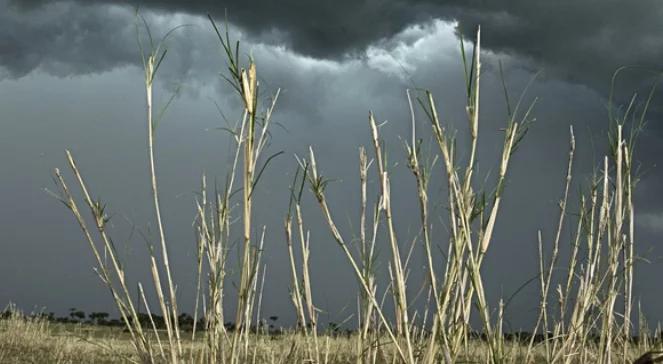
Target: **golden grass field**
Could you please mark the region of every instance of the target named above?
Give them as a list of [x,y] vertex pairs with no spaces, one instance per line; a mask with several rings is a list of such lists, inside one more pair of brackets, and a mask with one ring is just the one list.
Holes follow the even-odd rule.
[[[15,312],[11,317],[0,320],[0,364],[56,364],[97,363],[102,364],[139,362],[139,358],[132,345],[130,336],[124,328],[71,323],[53,323],[41,318],[31,318]],[[305,352],[307,337],[292,333],[285,333],[281,335],[252,335],[250,363],[308,363]],[[357,363],[357,334],[348,335],[320,336],[323,343],[322,362],[328,364]],[[471,344],[466,357],[458,359],[458,363],[476,363],[485,361],[488,349],[485,342],[474,340]],[[521,342],[506,342],[509,363],[521,363],[526,354],[527,347]],[[642,353],[646,352],[646,347],[642,344],[633,346],[630,350],[628,358],[630,362]],[[202,351],[205,345],[202,340],[193,345],[188,339],[185,343],[185,351]],[[531,363],[545,363],[541,342],[536,349],[537,353],[532,359]],[[375,363],[388,363],[397,362],[397,358],[385,354]],[[389,338],[384,338],[385,343]]]

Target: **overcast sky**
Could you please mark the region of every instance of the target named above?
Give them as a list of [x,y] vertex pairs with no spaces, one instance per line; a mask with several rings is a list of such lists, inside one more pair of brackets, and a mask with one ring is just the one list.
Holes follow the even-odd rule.
[[[663,4],[657,1],[513,1],[333,0],[239,1],[0,1],[0,240],[0,304],[15,302],[25,310],[65,311],[72,306],[88,311],[113,311],[110,297],[93,271],[94,260],[71,214],[43,190],[52,187],[52,168],[65,166],[64,149],[71,149],[96,196],[101,196],[113,214],[113,232],[132,277],[147,283],[145,243],[134,228],[147,232],[153,224],[146,163],[143,75],[136,33],[136,4],[156,36],[185,23],[168,41],[169,52],[156,81],[156,101],[163,104],[176,89],[180,90],[157,132],[157,166],[165,224],[184,310],[191,308],[195,238],[193,234],[194,200],[202,172],[219,180],[226,174],[231,148],[220,112],[232,121],[240,115],[238,100],[219,73],[225,72],[225,61],[207,17],[208,12],[222,23],[227,12],[231,36],[242,41],[242,58],[255,57],[263,91],[272,92],[281,87],[270,152],[285,152],[268,169],[256,195],[256,218],[267,230],[264,314],[294,318],[288,296],[289,276],[282,224],[288,205],[288,187],[296,165],[293,157],[313,145],[323,174],[338,179],[327,189],[344,234],[356,233],[358,209],[357,147],[369,144],[367,113],[372,109],[380,121],[388,121],[382,129],[392,161],[395,216],[401,241],[409,241],[418,231],[415,184],[405,164],[401,137],[409,137],[406,88],[432,89],[445,121],[459,130],[460,141],[466,127],[459,34],[470,40],[478,23],[482,28],[483,58],[479,181],[495,174],[506,110],[497,66],[501,60],[510,94],[518,95],[537,72],[542,72],[527,93],[526,102],[538,98],[535,123],[513,160],[495,238],[483,268],[490,302],[510,296],[537,271],[536,231],[541,228],[549,247],[556,222],[566,164],[569,125],[574,125],[578,142],[574,192],[586,186],[592,171],[606,151],[610,78],[619,66],[639,66],[620,77],[616,89],[617,101],[624,103],[636,91],[642,99],[655,79],[650,73],[663,67]],[[636,151],[642,178],[636,194],[637,252],[651,261],[641,263],[636,272],[636,297],[652,322],[663,319],[660,285],[663,224],[663,173],[657,165],[663,155],[662,97],[656,97]],[[309,195],[304,211],[312,236],[312,275],[315,299],[325,320],[339,321],[353,313],[357,303],[351,270],[323,224],[318,210]],[[505,313],[513,327],[529,328],[537,310],[537,287],[532,286],[517,295]],[[444,233],[445,211],[440,201],[433,202],[439,247],[445,250]],[[418,290],[424,268],[418,248],[412,268],[412,295]],[[442,169],[436,172],[432,188],[439,192],[444,188]],[[425,119],[419,118],[419,129],[427,140]],[[383,246],[380,257],[384,269],[389,254]],[[569,212],[578,211],[575,198]]]

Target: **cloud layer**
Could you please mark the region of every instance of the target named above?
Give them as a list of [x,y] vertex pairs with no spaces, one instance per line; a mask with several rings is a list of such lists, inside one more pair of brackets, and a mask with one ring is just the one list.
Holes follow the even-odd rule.
[[[312,2],[293,0],[275,2],[266,0],[248,2],[236,0],[222,2],[207,0],[185,2],[170,0],[144,0],[139,3],[141,9],[167,14],[177,12],[201,15],[210,14],[221,20],[227,15],[229,20],[256,38],[285,45],[299,53],[313,57],[337,59],[361,53],[372,44],[392,37],[409,26],[436,18],[457,21],[460,33],[471,39],[478,23],[484,27],[484,48],[531,59],[556,77],[586,85],[607,94],[610,76],[618,66],[635,65],[655,70],[660,69],[659,61],[663,56],[663,26],[659,20],[663,15],[663,4],[654,0],[640,0],[626,4],[622,1],[568,0],[551,2],[543,0],[485,1],[375,0],[357,1],[349,0]],[[129,62],[132,48],[121,44],[132,37],[125,37],[131,19],[117,17],[113,10],[119,3],[130,9],[136,2],[96,0],[81,2],[55,2],[40,0],[10,0],[8,10],[3,15],[3,34],[7,34],[0,44],[0,49],[16,58],[3,59],[5,66],[19,75],[38,65],[45,54],[53,55],[63,62],[88,58],[87,67],[76,67],[81,72],[109,68],[113,62]],[[631,89],[640,82],[630,82],[627,86]],[[115,6],[94,6],[90,4],[110,4]]]

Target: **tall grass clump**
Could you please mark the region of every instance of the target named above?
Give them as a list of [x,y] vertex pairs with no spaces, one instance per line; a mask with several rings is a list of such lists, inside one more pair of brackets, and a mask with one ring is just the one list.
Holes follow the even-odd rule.
[[[147,44],[140,42],[146,99],[146,143],[151,201],[158,236],[148,242],[151,286],[138,282],[138,295],[129,291],[130,281],[107,228],[110,219],[105,202],[95,199],[73,155],[66,150],[67,163],[77,191],[73,191],[60,169],[55,169],[56,197],[72,212],[95,258],[97,274],[107,287],[129,335],[138,363],[214,363],[283,362],[332,363],[336,362],[429,364],[469,362],[500,363],[625,363],[634,357],[632,316],[635,254],[634,162],[633,155],[636,137],[654,91],[640,110],[634,100],[620,115],[611,114],[610,150],[579,200],[578,216],[574,220],[569,211],[576,143],[572,128],[555,233],[550,244],[550,255],[540,230],[537,238],[539,253],[539,309],[532,335],[509,343],[505,342],[503,300],[491,305],[487,297],[482,265],[491,247],[501,210],[512,158],[531,125],[534,102],[525,105],[525,91],[513,105],[505,89],[507,112],[495,179],[478,180],[477,158],[480,144],[481,32],[478,28],[471,55],[467,55],[461,38],[467,135],[462,141],[440,112],[432,92],[406,93],[412,133],[404,145],[418,210],[419,232],[410,240],[404,239],[393,211],[392,165],[388,161],[382,131],[374,113],[368,112],[369,145],[359,149],[359,230],[357,239],[341,232],[328,196],[329,181],[318,164],[313,145],[306,156],[298,156],[284,226],[291,299],[298,324],[275,345],[267,332],[260,332],[260,308],[266,268],[261,259],[267,229],[254,221],[254,193],[268,164],[280,153],[265,156],[270,137],[269,128],[280,90],[265,101],[258,80],[258,69],[252,57],[243,63],[238,42],[231,41],[228,30],[221,31],[210,16],[227,68],[225,79],[234,90],[241,110],[237,123],[227,128],[234,147],[228,172],[222,184],[210,188],[204,174],[197,197],[194,226],[196,241],[194,324],[190,333],[180,327],[176,277],[172,272],[168,241],[159,198],[156,158],[157,126],[172,98],[158,113],[153,101],[157,73],[167,56],[166,41],[173,30],[156,43],[145,22]],[[359,287],[356,333],[346,341],[321,335],[313,293],[319,286],[311,280],[310,253],[315,250],[302,206],[308,189],[321,211],[325,226],[345,257]],[[424,251],[427,300],[423,316],[412,307],[416,299],[408,288],[413,250]],[[227,295],[231,273],[229,256],[235,249],[238,258],[234,330],[226,328]],[[432,204],[445,206],[447,234],[434,234]],[[568,264],[562,268],[559,250],[564,247],[563,232],[573,223]],[[377,282],[377,251],[386,251],[388,282]],[[439,174],[446,192],[434,202],[429,181]],[[639,328],[645,340],[638,343],[637,350],[654,352],[655,347],[643,323]],[[417,130],[416,105],[428,121],[428,131]],[[159,330],[151,315],[157,312],[164,317],[164,330]],[[138,302],[147,311],[150,323],[141,323]],[[422,133],[432,140],[429,154],[424,153]],[[376,181],[377,189],[370,191],[368,180]],[[149,300],[144,288],[150,289],[156,298]],[[393,312],[387,310],[386,300],[393,302]],[[435,245],[443,248],[443,254],[434,253]],[[636,126],[629,131],[625,126],[632,121]],[[374,196],[375,204],[369,207],[369,196]],[[240,235],[240,244],[232,243]],[[556,293],[556,305],[550,303]]]
[[[544,355],[547,362],[562,362],[566,363],[585,362],[608,363],[628,361],[634,348],[633,291],[635,256],[635,211],[633,195],[637,181],[633,156],[637,137],[645,122],[645,118],[655,90],[654,85],[641,106],[637,108],[635,95],[621,114],[612,110],[612,91],[609,101],[611,127],[608,152],[603,158],[600,172],[594,173],[588,190],[581,194],[575,233],[570,245],[571,252],[565,277],[561,277],[555,289],[558,303],[555,322],[549,320],[551,308],[547,305],[549,292],[552,286],[551,280],[558,258],[560,234],[564,224],[575,143],[572,128],[568,169],[563,197],[560,203],[560,216],[548,266],[544,270],[541,236],[539,231],[541,306],[539,316],[534,332],[541,327],[544,333],[551,333],[545,341]],[[650,350],[646,327],[641,321],[639,326],[641,351]],[[532,349],[533,341],[530,341],[527,353],[528,358],[533,356]],[[617,77],[623,69],[619,69],[613,77],[613,88]],[[620,308],[616,303],[620,296],[624,300]]]
[[[465,62],[468,127],[470,138],[468,142],[469,158],[464,166],[460,166],[456,156],[459,146],[454,137],[455,133],[444,126],[438,113],[433,95],[428,91],[418,100],[430,122],[432,132],[443,161],[443,174],[447,183],[450,234],[446,261],[440,263],[433,257],[429,210],[428,184],[434,163],[422,164],[420,142],[416,136],[414,111],[411,96],[407,93],[412,119],[412,140],[407,146],[409,167],[415,177],[427,270],[433,299],[433,329],[421,343],[414,343],[408,302],[406,273],[408,257],[401,252],[391,210],[391,185],[383,150],[383,142],[373,112],[369,116],[369,125],[372,136],[376,174],[379,184],[377,214],[383,217],[391,258],[389,268],[391,282],[389,286],[396,308],[394,325],[387,322],[375,291],[362,273],[357,259],[348,248],[335,223],[327,202],[325,191],[327,180],[318,173],[312,149],[310,155],[311,174],[309,181],[333,235],[350,262],[364,294],[368,296],[371,303],[401,360],[408,363],[446,361],[452,363],[459,359],[463,345],[467,346],[471,329],[469,325],[472,304],[477,305],[487,340],[489,361],[497,363],[503,360],[503,345],[501,341],[501,331],[495,331],[494,325],[500,326],[502,322],[493,320],[485,295],[480,267],[489,248],[499,209],[511,155],[528,129],[531,107],[519,114],[520,101],[508,116],[498,176],[491,199],[482,192],[478,192],[472,179],[475,173],[479,126],[480,69],[480,32],[478,31],[471,62]],[[444,266],[443,274],[435,271]]]
[[[155,220],[158,230],[157,244],[148,241],[149,261],[153,287],[159,312],[164,318],[166,336],[164,341],[154,321],[146,328],[142,326],[135,302],[140,300],[151,320],[154,309],[146,297],[142,283],[138,282],[139,292],[138,297],[133,297],[130,291],[126,272],[107,229],[110,218],[106,211],[106,204],[94,198],[72,154],[66,151],[69,167],[82,194],[83,206],[87,208],[93,222],[92,228],[84,216],[84,212],[59,169],[55,169],[55,182],[59,189],[57,197],[74,215],[91,249],[97,264],[96,272],[109,290],[120,315],[126,326],[140,361],[146,363],[167,362],[172,363],[202,361],[211,363],[224,362],[237,363],[244,362],[254,353],[249,353],[249,333],[256,303],[257,281],[265,229],[256,240],[252,219],[253,193],[262,173],[274,155],[261,162],[261,158],[269,139],[268,128],[278,95],[278,90],[264,110],[262,109],[256,65],[251,58],[245,67],[240,64],[239,42],[231,43],[227,28],[223,35],[210,16],[211,23],[219,39],[229,73],[226,79],[238,94],[243,111],[240,121],[230,131],[235,142],[234,158],[224,188],[209,197],[206,180],[203,175],[201,196],[197,203],[197,214],[195,228],[197,235],[197,270],[195,320],[196,324],[201,297],[206,297],[204,310],[206,347],[199,352],[185,352],[183,335],[178,319],[177,289],[171,268],[159,194],[155,157],[156,127],[171,99],[158,114],[154,112],[153,89],[157,73],[168,52],[165,42],[175,29],[171,30],[158,42],[154,41],[148,26],[144,23],[149,43],[146,47],[139,41],[145,74],[146,113],[148,165]],[[224,325],[224,296],[228,254],[231,248],[232,199],[237,179],[241,179],[242,236],[238,299],[235,318],[235,329],[230,336]],[[190,339],[195,340],[197,327],[195,323]],[[201,287],[204,272],[207,277],[206,288]]]

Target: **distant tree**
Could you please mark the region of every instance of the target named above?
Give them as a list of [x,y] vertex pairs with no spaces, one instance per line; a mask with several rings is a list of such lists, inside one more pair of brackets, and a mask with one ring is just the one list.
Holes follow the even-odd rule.
[[107,319],[109,316],[109,314],[105,312],[91,312],[88,316],[88,317],[92,323],[99,325],[103,325],[107,324]]
[[85,317],[86,316],[84,311],[78,310],[75,308],[70,308],[69,311],[70,311],[69,314],[70,317],[73,322],[78,322],[79,320],[83,320]]
[[275,327],[277,320],[278,322],[279,316],[274,315],[268,317],[270,321],[272,321],[273,322],[268,325],[269,332],[274,330],[276,326]]
[[178,317],[178,319],[179,323],[183,326],[192,327],[194,321],[192,316],[187,313],[181,313]]
[[75,311],[71,314],[74,316],[71,316],[75,319],[79,320],[79,321],[84,319],[86,316],[84,311],[83,311],[77,310],[79,311]]
[[0,318],[2,319],[6,319],[10,318],[12,314],[10,310],[8,309],[6,309],[0,313]]

